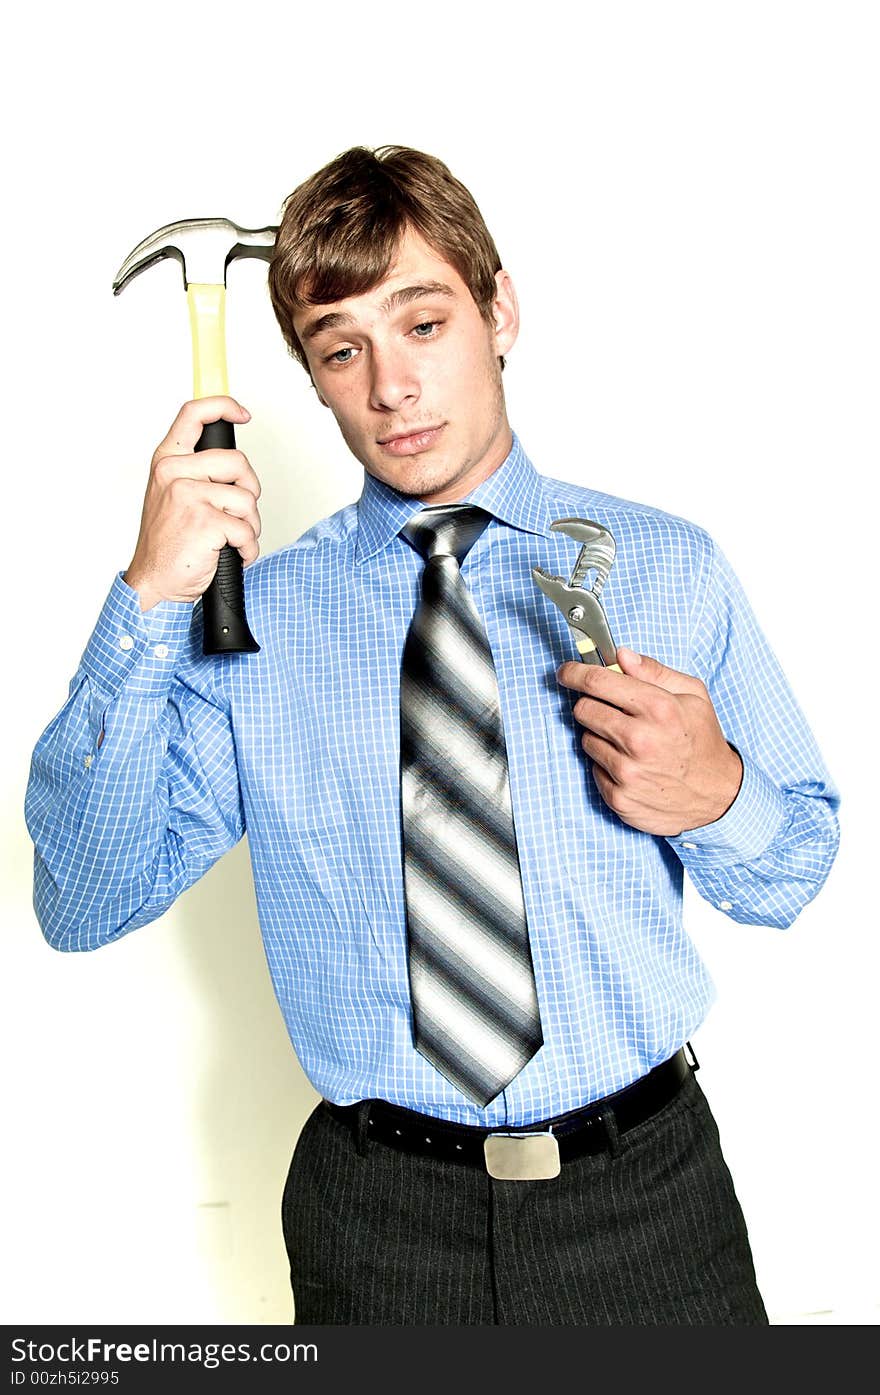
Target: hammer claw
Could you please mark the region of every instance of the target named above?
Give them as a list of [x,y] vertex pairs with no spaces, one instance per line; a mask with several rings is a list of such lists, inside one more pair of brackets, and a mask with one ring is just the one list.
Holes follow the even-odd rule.
[[178,221],[161,227],[137,244],[122,264],[113,281],[113,292],[118,295],[135,276],[165,257],[175,257],[182,265],[185,288],[192,284],[225,284],[228,263],[244,255],[270,260],[279,228],[272,226],[256,229],[243,228],[226,218],[197,218]]

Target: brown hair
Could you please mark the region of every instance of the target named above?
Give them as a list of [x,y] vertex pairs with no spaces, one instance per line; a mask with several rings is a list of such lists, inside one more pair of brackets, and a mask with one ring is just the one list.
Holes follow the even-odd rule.
[[306,356],[293,327],[293,312],[307,306],[331,303],[369,290],[384,279],[406,227],[414,227],[431,247],[457,270],[485,319],[491,323],[496,289],[495,274],[503,265],[474,198],[439,159],[407,147],[388,145],[371,150],[361,145],[345,151],[295,189],[286,200],[269,271],[269,290],[274,311],[291,353],[308,371]]

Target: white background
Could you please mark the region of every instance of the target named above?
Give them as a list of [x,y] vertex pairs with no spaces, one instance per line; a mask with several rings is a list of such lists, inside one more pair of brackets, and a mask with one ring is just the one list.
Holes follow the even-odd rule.
[[[219,213],[251,227],[276,221],[285,195],[348,145],[410,144],[441,156],[476,196],[519,291],[523,330],[504,373],[511,420],[539,470],[682,513],[712,531],[738,571],[843,791],[843,846],[826,888],[789,932],[740,927],[687,891],[687,922],[713,973],[720,997],[694,1042],[751,1233],[760,1282],[774,1322],[874,1323],[880,1314],[876,1188],[876,744],[875,623],[878,318],[878,9],[871,3],[547,3],[518,7],[449,3],[270,7],[184,0],[171,8],[35,5],[6,20],[2,112],[5,137],[3,296],[6,565],[2,847],[4,1321],[285,1323],[293,1316],[278,1211],[294,1137],[317,1097],[293,1059],[262,959],[245,845],[227,857],[161,921],[94,955],[61,956],[45,947],[30,906],[31,849],[21,814],[31,746],[59,707],[110,582],[133,552],[148,457],[191,388],[188,321],[179,266],[167,260],[114,299],[111,279],[132,245],[164,222]],[[238,436],[263,480],[264,551],[281,545],[360,493],[360,471],[284,347],[270,310],[262,263],[238,262],[228,276],[230,387],[254,415]]]

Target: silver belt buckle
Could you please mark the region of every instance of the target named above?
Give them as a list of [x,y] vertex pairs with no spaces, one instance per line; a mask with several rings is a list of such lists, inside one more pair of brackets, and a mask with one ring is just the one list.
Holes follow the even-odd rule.
[[525,1133],[495,1133],[487,1135],[484,1141],[484,1150],[486,1169],[490,1176],[499,1180],[537,1180],[552,1179],[560,1174],[561,1166],[557,1138],[550,1131]]

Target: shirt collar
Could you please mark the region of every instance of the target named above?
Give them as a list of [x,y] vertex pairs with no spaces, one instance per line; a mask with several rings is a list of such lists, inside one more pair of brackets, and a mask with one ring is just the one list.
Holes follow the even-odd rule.
[[[526,455],[515,432],[511,450],[501,465],[462,501],[479,505],[501,522],[540,536],[550,536],[550,517],[541,478]],[[365,473],[363,490],[358,503],[358,536],[355,557],[357,564],[366,561],[387,545],[420,507],[419,501],[403,494]]]

